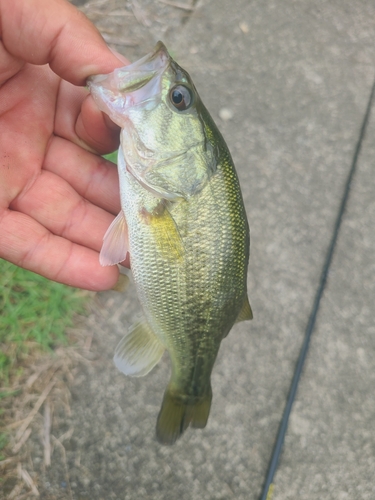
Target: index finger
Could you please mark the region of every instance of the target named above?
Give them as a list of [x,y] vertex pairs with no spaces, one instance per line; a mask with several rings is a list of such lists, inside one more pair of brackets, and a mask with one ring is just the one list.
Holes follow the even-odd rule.
[[124,62],[119,60],[110,50],[94,25],[77,9],[65,0],[0,0],[0,37],[4,46],[10,54],[16,58],[24,60],[33,64],[49,64],[53,71],[64,79],[76,85],[84,85],[87,77],[94,74],[111,72],[114,68],[123,66]]

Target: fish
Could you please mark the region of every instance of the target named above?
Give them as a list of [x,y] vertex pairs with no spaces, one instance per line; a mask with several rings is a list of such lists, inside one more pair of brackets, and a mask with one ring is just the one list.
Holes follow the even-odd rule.
[[205,428],[209,416],[212,397],[211,374],[221,343],[236,322],[253,319],[247,293],[247,278],[250,239],[248,222],[237,174],[229,151],[221,134],[201,100],[189,74],[176,63],[162,42],[158,42],[153,52],[130,65],[114,70],[111,74],[90,76],[88,86],[97,106],[121,128],[118,158],[121,210],[105,234],[100,255],[101,265],[112,265],[122,262],[129,251],[131,271],[145,318],[132,326],[116,348],[114,358],[115,366],[126,375],[136,377],[147,375],[159,361],[166,349],[171,362],[171,376],[164,395],[156,426],[156,437],[161,444],[172,445],[188,427]]

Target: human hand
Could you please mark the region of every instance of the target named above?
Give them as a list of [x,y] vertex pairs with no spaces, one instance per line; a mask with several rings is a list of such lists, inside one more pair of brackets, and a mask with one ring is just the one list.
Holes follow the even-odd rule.
[[117,266],[101,267],[98,259],[104,233],[120,209],[119,192],[116,167],[98,156],[117,149],[119,130],[97,108],[84,86],[88,75],[111,72],[114,68],[125,65],[108,48],[95,27],[74,7],[64,0],[0,0],[0,257],[55,281],[91,290],[104,290],[112,287],[118,279]]

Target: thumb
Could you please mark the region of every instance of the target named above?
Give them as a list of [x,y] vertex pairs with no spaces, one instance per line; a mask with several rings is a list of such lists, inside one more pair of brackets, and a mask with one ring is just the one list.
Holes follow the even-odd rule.
[[13,57],[35,64],[49,64],[52,70],[62,78],[76,85],[84,85],[88,76],[100,73],[109,73],[115,68],[124,65],[107,46],[96,27],[77,9],[65,0],[0,0],[0,37],[5,48]]

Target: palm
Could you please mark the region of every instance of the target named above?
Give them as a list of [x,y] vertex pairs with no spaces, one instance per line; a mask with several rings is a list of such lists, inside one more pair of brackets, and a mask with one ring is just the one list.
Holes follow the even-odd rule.
[[48,66],[25,65],[0,88],[0,231],[1,235],[0,256],[55,280],[89,289],[104,289],[113,285],[117,276],[117,268],[101,268],[97,262],[103,236],[113,217],[119,210],[117,175],[115,167],[94,153],[102,154],[113,150],[117,145],[117,131],[109,128],[102,115],[95,107],[91,98],[85,100],[87,92],[62,80],[54,74]]

